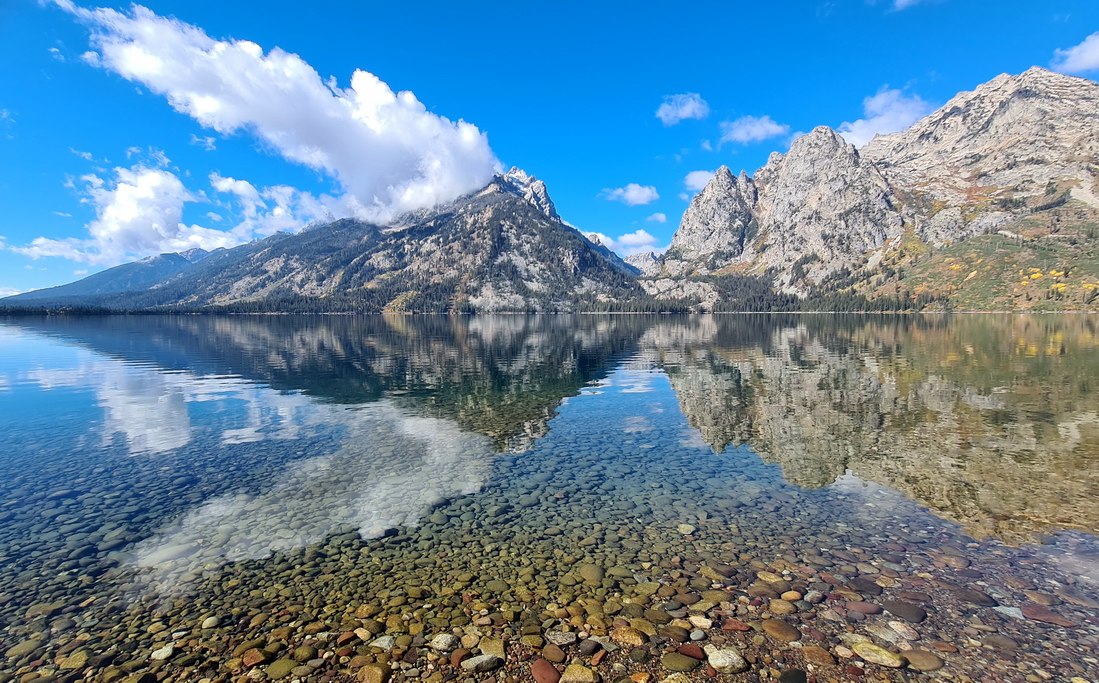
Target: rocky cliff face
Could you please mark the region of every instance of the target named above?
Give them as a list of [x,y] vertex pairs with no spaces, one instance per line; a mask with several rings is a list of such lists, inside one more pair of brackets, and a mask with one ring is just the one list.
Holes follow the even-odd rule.
[[1094,193],[1099,153],[1099,84],[1090,80],[1059,74],[1035,67],[1018,76],[1002,75],[970,92],[961,92],[946,104],[905,131],[875,138],[862,149],[863,156],[873,161],[894,185],[954,205],[969,203],[979,196],[996,198],[1042,194],[1051,180],[1073,183],[1080,200],[1099,205]]
[[664,260],[664,275],[675,277],[688,274],[705,274],[721,268],[738,259],[749,259],[752,253],[751,242],[758,228],[753,212],[757,202],[755,186],[745,174],[736,179],[728,167],[722,166],[702,191],[694,197],[684,215]]
[[[822,126],[794,141],[787,155],[775,153],[752,179],[742,173],[737,179],[723,166],[686,211],[658,275],[664,278],[709,274],[733,267],[759,272],[774,268],[780,273],[780,285],[797,290],[799,281],[814,282],[842,267],[852,265],[903,233],[903,219],[897,210],[891,188],[873,164],[864,162],[857,151],[832,129]],[[654,294],[658,288],[650,283],[646,288]]]
[[[796,286],[802,278],[812,282],[844,266],[850,266],[865,260],[870,252],[881,249],[887,241],[902,236],[903,224],[890,187],[874,165],[864,162],[857,151],[832,129],[820,127],[793,142],[786,156],[774,155],[755,177],[759,192],[758,212],[761,229],[759,260],[764,267],[778,269],[783,286]],[[807,274],[800,278],[797,269],[799,262]]]
[[939,249],[972,237],[1003,231],[1009,236],[1091,238],[1099,213],[1099,83],[1034,68],[1018,76],[1000,76],[970,92],[964,92],[904,132],[878,137],[858,151],[834,131],[823,126],[794,141],[786,155],[775,153],[753,177],[736,178],[724,167],[691,203],[661,264],[643,272],[645,289],[657,298],[698,298],[705,309],[715,297],[700,297],[698,275],[769,274],[778,289],[802,295],[842,268],[867,281],[883,263],[889,266],[886,280],[913,263],[909,255],[899,254],[906,234]]

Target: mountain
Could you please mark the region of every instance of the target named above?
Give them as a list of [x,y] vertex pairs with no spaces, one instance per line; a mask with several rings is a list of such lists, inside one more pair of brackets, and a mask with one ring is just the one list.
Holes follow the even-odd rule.
[[28,292],[7,298],[5,302],[20,303],[87,299],[146,289],[186,270],[207,256],[208,252],[201,249],[193,249],[183,253],[168,253],[148,257],[135,262],[123,264],[95,274],[70,284]]
[[270,311],[425,311],[722,310],[904,310],[925,308],[979,310],[1091,310],[1099,306],[1099,104],[1099,83],[1033,68],[1020,75],[1002,75],[954,98],[907,130],[877,137],[858,150],[829,127],[819,127],[792,141],[786,154],[775,152],[753,176],[722,166],[687,208],[666,253],[636,255],[625,262],[592,233],[586,236],[560,218],[544,182],[517,168],[496,176],[485,188],[441,206],[404,215],[385,226],[347,219],[213,253],[166,254],[117,267],[72,284],[2,300],[12,306],[96,306],[114,309]]
[[643,269],[642,286],[657,299],[693,300],[704,310],[727,306],[732,292],[755,292],[761,284],[776,291],[833,303],[885,300],[900,308],[924,304],[989,309],[1090,307],[1099,292],[1099,110],[1099,84],[1035,67],[1017,76],[1002,75],[970,92],[963,92],[904,132],[876,137],[859,151],[827,126],[795,139],[786,154],[775,153],[752,177],[722,167],[689,205],[665,255]]
[[[391,226],[380,226],[346,218],[292,235],[280,234],[229,250],[219,250],[194,263],[174,254],[178,269],[107,290],[88,290],[86,278],[63,292],[40,291],[34,303],[62,303],[132,310],[219,309],[241,311],[554,311],[601,307],[648,299],[634,279],[634,270],[560,219],[543,183],[517,169],[495,177],[486,187],[440,207],[404,216]],[[28,303],[18,298],[4,303]]]

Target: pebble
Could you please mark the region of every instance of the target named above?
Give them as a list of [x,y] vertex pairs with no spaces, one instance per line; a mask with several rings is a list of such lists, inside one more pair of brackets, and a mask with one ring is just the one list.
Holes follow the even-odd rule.
[[913,623],[921,623],[927,616],[926,611],[920,606],[904,601],[888,599],[881,602],[884,609],[906,621]]
[[904,657],[907,659],[909,667],[922,672],[928,672],[935,671],[943,667],[944,663],[942,659],[933,653],[922,649],[913,649],[905,652]]
[[699,660],[677,652],[664,654],[661,660],[661,664],[666,670],[676,672],[688,672],[693,670],[699,666],[700,662]]
[[533,661],[530,666],[531,674],[534,680],[538,683],[558,683],[561,678],[561,674],[550,662],[542,658]]
[[155,650],[150,654],[150,658],[154,661],[165,661],[171,658],[175,652],[174,644],[169,643],[160,648]]
[[762,621],[762,627],[765,632],[772,637],[778,640],[788,642],[796,641],[801,638],[801,634],[797,628],[790,624],[784,621],[772,619]]
[[1073,628],[1077,626],[1077,623],[1055,612],[1048,607],[1034,603],[1026,603],[1021,607],[1021,611],[1024,617],[1031,620],[1042,622],[1066,628]]
[[778,678],[778,683],[807,683],[808,678],[806,672],[798,669],[790,669],[781,673]]
[[567,666],[560,679],[560,683],[596,683],[597,679],[595,672],[579,663],[574,662]]
[[571,645],[577,642],[577,637],[576,633],[562,631],[553,630],[545,632],[545,639],[551,643],[560,647],[563,647]]
[[291,675],[293,669],[297,667],[299,663],[290,659],[283,658],[276,661],[267,666],[265,673],[270,680],[277,680],[285,677]]
[[461,643],[460,639],[455,635],[447,633],[442,633],[433,637],[429,643],[429,647],[439,652],[448,653],[460,647]]
[[482,673],[494,670],[503,664],[503,660],[499,657],[489,654],[482,654],[482,655],[471,657],[462,661],[460,665],[463,670],[469,672]]
[[905,662],[904,657],[891,652],[872,643],[868,642],[856,642],[852,647],[852,651],[864,660],[871,663],[891,668],[899,668],[904,666]]
[[724,647],[720,648],[713,645],[708,645],[705,649],[706,659],[708,664],[719,673],[739,673],[748,669],[749,665],[740,652],[734,648],[728,647]]
[[212,629],[217,627],[220,623],[220,619],[215,616],[209,616],[204,619],[201,623],[200,628],[204,630]]

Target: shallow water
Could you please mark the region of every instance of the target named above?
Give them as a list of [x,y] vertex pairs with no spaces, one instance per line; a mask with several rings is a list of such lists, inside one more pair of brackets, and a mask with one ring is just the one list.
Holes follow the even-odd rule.
[[[662,659],[688,631],[702,644],[735,648],[749,660],[748,679],[767,679],[794,668],[823,680],[938,677],[953,680],[1098,680],[1099,666],[1099,321],[1085,316],[957,316],[950,318],[797,316],[507,317],[153,317],[10,319],[0,324],[0,621],[4,656],[0,680],[31,675],[68,680],[112,680],[153,671],[161,680],[260,680],[286,671],[286,680],[351,680],[380,664],[398,679],[529,678],[527,661],[542,653],[538,640],[564,629],[598,637],[628,625],[654,634],[641,647],[622,645],[601,662],[569,645],[565,654],[610,680],[635,672],[669,675]],[[466,636],[473,654],[492,649],[478,639],[507,641],[506,663],[493,673],[467,673],[424,643],[443,631]],[[860,637],[909,658],[896,670],[851,653]],[[796,627],[798,641],[779,639],[762,625],[773,618]],[[924,651],[944,666],[928,668]]]

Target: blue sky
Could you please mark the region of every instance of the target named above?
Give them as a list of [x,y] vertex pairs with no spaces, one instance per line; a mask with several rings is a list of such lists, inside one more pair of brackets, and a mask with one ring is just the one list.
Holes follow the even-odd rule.
[[545,180],[563,218],[584,230],[604,234],[621,253],[666,246],[690,197],[719,164],[753,173],[773,150],[785,151],[792,136],[821,124],[837,127],[856,144],[874,133],[893,130],[998,74],[1040,65],[1094,78],[1099,77],[1099,4],[1091,0],[986,3],[975,0],[852,0],[756,3],[679,3],[650,9],[636,3],[488,3],[355,3],[267,2],[258,13],[245,4],[207,1],[85,4],[15,0],[0,7],[0,293],[60,284],[135,257],[188,247],[229,245],[329,217],[354,214],[381,221],[403,210],[441,201],[483,184],[495,168],[516,165]]

